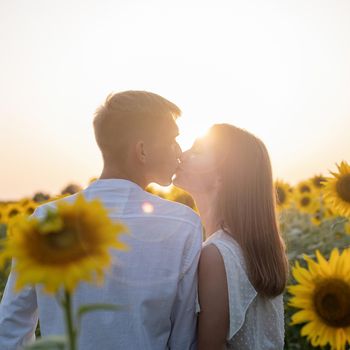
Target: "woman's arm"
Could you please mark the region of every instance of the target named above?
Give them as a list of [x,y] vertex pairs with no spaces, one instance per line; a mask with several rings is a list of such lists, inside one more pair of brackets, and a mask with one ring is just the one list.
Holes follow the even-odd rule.
[[226,274],[223,259],[218,249],[212,243],[203,248],[201,254],[199,262],[198,281],[198,287],[200,310],[198,321],[198,350],[220,350],[224,349],[229,327],[229,311],[228,292]]

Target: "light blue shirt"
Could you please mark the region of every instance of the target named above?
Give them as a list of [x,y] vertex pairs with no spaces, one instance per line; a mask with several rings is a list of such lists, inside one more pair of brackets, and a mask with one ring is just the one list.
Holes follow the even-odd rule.
[[[97,303],[111,303],[123,306],[122,311],[99,311],[88,314],[83,317],[79,341],[79,350],[118,350],[157,350],[172,349],[183,350],[196,348],[196,321],[195,306],[197,290],[197,267],[202,241],[202,227],[198,215],[191,209],[181,204],[162,199],[147,192],[133,182],[119,179],[104,179],[96,181],[82,192],[87,199],[99,198],[110,211],[110,217],[127,225],[131,234],[120,237],[131,249],[126,252],[113,250],[113,263],[102,287],[81,283],[75,293],[73,301],[75,308],[82,304]],[[43,293],[39,286],[28,287],[19,293],[13,293],[15,275],[11,273],[8,280],[0,307],[0,350],[15,350],[33,339],[38,317],[42,335],[64,334],[63,314],[55,298]],[[54,206],[55,201],[39,207],[33,215],[39,217],[43,215],[47,207]],[[75,200],[76,194],[60,200],[70,201]]]

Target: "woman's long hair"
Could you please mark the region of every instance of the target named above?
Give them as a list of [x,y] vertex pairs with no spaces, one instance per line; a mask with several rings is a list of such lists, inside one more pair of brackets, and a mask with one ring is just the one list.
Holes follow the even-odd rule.
[[213,138],[217,157],[220,177],[220,185],[217,198],[217,214],[221,228],[231,235],[241,247],[245,260],[250,281],[259,294],[266,297],[273,297],[282,293],[285,287],[288,275],[288,261],[285,251],[285,244],[280,234],[276,216],[276,194],[274,189],[271,164],[267,149],[261,140],[246,131],[227,124],[216,124],[211,129],[210,134]]

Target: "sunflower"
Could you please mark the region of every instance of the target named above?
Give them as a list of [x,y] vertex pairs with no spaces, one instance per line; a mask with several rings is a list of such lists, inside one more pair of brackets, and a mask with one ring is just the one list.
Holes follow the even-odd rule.
[[324,196],[328,203],[332,205],[335,211],[340,215],[350,217],[350,165],[346,162],[343,161],[339,166],[337,163],[338,173],[332,172],[330,173],[334,176],[327,178],[325,185],[324,192]]
[[36,202],[32,201],[28,201],[24,206],[23,204],[23,209],[22,209],[24,214],[29,215],[33,214],[35,210],[36,207],[38,206]]
[[11,203],[7,205],[6,206],[3,213],[3,221],[6,225],[8,223],[14,218],[18,215],[22,213],[22,206],[16,203]]
[[331,208],[329,208],[322,200],[321,202],[315,199],[313,211],[310,212],[311,216],[312,214],[311,220],[314,225],[318,226],[322,223],[321,222],[325,220],[334,219],[334,214]]
[[293,295],[289,302],[290,306],[300,309],[292,317],[291,325],[305,323],[301,330],[301,336],[307,336],[313,347],[330,345],[332,350],[345,350],[346,344],[350,342],[350,248],[343,250],[341,255],[337,249],[332,250],[329,261],[324,258],[319,251],[316,251],[317,262],[307,256],[303,256],[308,265],[308,268],[301,267],[298,261],[292,269],[292,274],[298,283],[288,287],[289,293]]
[[23,215],[17,217],[10,226],[10,232],[8,238],[4,243],[4,249],[0,254],[0,267],[4,264],[5,260],[12,257],[15,259],[14,270],[18,276],[15,287],[18,290],[29,284],[42,284],[46,292],[54,293],[62,287],[69,292],[72,292],[80,281],[102,281],[103,270],[111,265],[110,247],[122,250],[127,248],[118,238],[121,233],[126,232],[126,227],[119,223],[113,223],[108,216],[108,212],[99,200],[87,201],[80,194],[73,203],[61,200],[54,208],[48,208],[44,217],[40,219]]
[[304,193],[300,193],[295,195],[294,198],[297,208],[302,212],[306,213],[313,214],[317,208],[318,204],[314,197],[311,193],[306,192]]
[[306,180],[307,181],[302,181],[297,184],[296,188],[296,192],[302,194],[308,193],[312,193],[312,183],[310,181]]
[[317,191],[321,191],[324,187],[324,183],[326,180],[326,179],[323,175],[319,174],[314,176],[310,179],[310,182],[314,190],[315,189]]
[[276,203],[277,201],[277,208],[280,209],[284,209],[288,207],[291,201],[292,191],[290,185],[280,180],[276,180],[274,185],[275,185],[276,194],[277,198]]
[[31,199],[29,198],[23,198],[18,202],[18,206],[19,205],[24,207],[30,203],[31,203]]
[[193,197],[187,192],[175,186],[173,186],[169,195],[169,199],[175,202],[181,203],[193,209],[197,208],[196,207]]
[[312,214],[311,220],[314,225],[319,226],[324,218],[325,218],[324,213],[324,211],[319,207],[317,207],[317,208]]

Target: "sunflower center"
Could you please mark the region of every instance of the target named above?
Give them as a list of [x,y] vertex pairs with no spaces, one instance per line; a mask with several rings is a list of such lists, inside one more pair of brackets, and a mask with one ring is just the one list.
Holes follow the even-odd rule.
[[284,190],[282,188],[278,187],[277,188],[277,192],[278,202],[279,204],[283,204],[284,203],[286,199],[286,195]]
[[29,206],[26,210],[26,213],[29,215],[33,214],[34,210],[34,208],[30,207]]
[[349,202],[350,202],[350,174],[346,174],[340,178],[339,179],[336,184],[336,189],[339,195],[344,201]]
[[306,207],[310,204],[310,198],[308,197],[303,197],[300,202],[301,206]]
[[19,215],[19,210],[17,209],[11,209],[8,215],[10,218],[17,215],[18,213]]
[[47,243],[51,248],[60,250],[61,249],[66,249],[77,245],[78,241],[78,240],[75,233],[69,230],[65,230],[54,233],[53,233],[45,235],[45,239]]
[[75,228],[65,227],[62,229],[55,232],[43,233],[38,231],[36,235],[35,234],[36,240],[29,248],[31,257],[40,263],[46,265],[65,264],[80,260],[90,254],[92,248],[89,242],[85,242]]
[[350,286],[342,280],[336,279],[327,279],[329,280],[322,281],[316,288],[314,295],[314,305],[317,313],[322,320],[328,325],[332,327],[346,327],[350,326]]
[[311,192],[311,188],[307,185],[302,185],[300,188],[300,192],[303,193],[307,192]]

